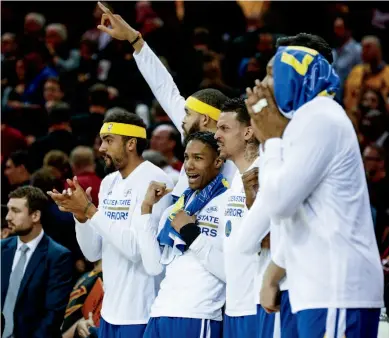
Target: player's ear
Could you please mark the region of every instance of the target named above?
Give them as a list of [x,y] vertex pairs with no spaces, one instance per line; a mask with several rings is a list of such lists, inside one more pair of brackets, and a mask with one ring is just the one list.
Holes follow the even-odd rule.
[[219,156],[219,158],[218,156],[215,160],[215,167],[216,169],[220,169],[222,166],[224,162],[224,159]]

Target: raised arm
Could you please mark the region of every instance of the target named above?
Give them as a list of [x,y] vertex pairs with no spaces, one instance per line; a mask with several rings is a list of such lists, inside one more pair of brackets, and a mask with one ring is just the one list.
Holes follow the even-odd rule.
[[254,254],[260,252],[261,248],[261,244],[263,240],[270,230],[270,218],[267,209],[267,204],[264,200],[260,191],[256,197],[252,206],[245,215],[243,220],[239,228],[235,241],[237,248],[241,253],[248,254]]
[[143,200],[139,205],[140,210],[137,211],[137,218],[134,223],[137,234],[139,248],[144,268],[148,274],[154,276],[162,273],[164,266],[160,263],[161,255],[161,250],[157,238],[159,231],[163,226],[168,216],[171,209],[172,199],[170,192],[171,192],[172,182],[167,182],[167,183],[152,181],[149,186]]
[[[172,77],[165,67],[159,59],[144,41],[139,32],[135,30],[119,15],[114,14],[105,6],[100,3],[98,4],[104,13],[102,17],[101,23],[98,27],[101,31],[105,32],[115,39],[123,40],[127,40],[131,43],[135,50],[134,54],[134,58],[141,73],[145,79],[157,100],[173,122],[182,135],[182,124],[185,114],[185,100],[181,95]],[[106,27],[106,24],[110,24],[110,28]]]

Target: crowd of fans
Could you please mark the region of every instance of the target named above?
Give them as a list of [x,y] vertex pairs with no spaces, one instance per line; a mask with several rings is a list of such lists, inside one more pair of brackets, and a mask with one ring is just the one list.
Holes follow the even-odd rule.
[[[147,125],[150,139],[149,149],[145,151],[144,158],[161,167],[177,182],[183,159],[183,151],[179,134],[152,94],[137,68],[129,42],[113,40],[96,28],[101,18],[101,10],[92,3],[80,3],[81,12],[74,17],[56,21],[61,15],[53,13],[66,5],[57,2],[44,10],[26,13],[23,25],[17,26],[23,11],[2,1],[1,98],[2,226],[2,238],[8,237],[10,232],[5,221],[7,195],[19,186],[28,184],[41,188],[45,192],[54,189],[61,191],[66,187],[66,179],[76,175],[83,188],[92,187],[93,202],[97,205],[100,184],[105,175],[103,161],[99,154],[100,139],[98,135],[106,112],[112,109],[125,109],[139,115]],[[327,38],[333,43],[334,66],[342,81],[342,87],[336,98],[346,109],[358,135],[366,171],[376,235],[383,259],[389,259],[389,181],[387,176],[389,135],[389,66],[384,62],[389,58],[387,40],[382,39],[388,33],[389,11],[381,8],[357,8],[339,3],[317,4],[326,13],[314,25],[309,18],[307,29],[297,15],[289,19],[284,5],[271,2],[190,3],[179,1],[161,4],[141,1],[134,3],[114,3],[112,11],[121,6],[120,13],[128,13],[143,37],[155,51],[174,78],[183,95],[204,88],[217,88],[229,97],[244,96],[246,86],[252,87],[255,79],[264,78],[266,65],[275,51],[275,41],[280,36],[311,29]],[[72,215],[60,212],[56,204],[52,202],[44,226],[45,232],[56,241],[71,250],[74,255],[74,281],[78,280],[74,290],[85,284],[90,289],[101,274],[100,262],[94,265],[84,259],[77,243]],[[93,318],[82,319],[77,330],[75,324],[83,314],[67,312],[63,328],[66,337],[73,337],[74,332],[83,332]],[[88,18],[78,25],[77,20],[82,14]],[[223,20],[212,21],[219,11]],[[65,3],[73,7],[76,3]],[[326,25],[319,25],[325,19]]]

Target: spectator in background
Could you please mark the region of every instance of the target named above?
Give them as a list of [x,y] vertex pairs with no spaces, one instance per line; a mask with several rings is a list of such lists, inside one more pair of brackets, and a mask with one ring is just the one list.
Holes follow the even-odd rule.
[[89,101],[88,104],[89,108],[87,113],[79,114],[72,117],[72,127],[78,143],[84,145],[92,147],[103,123],[104,117],[110,104],[109,94],[107,86],[98,83],[92,86],[89,90],[88,97]]
[[49,78],[45,81],[44,86],[44,94],[43,92],[45,103],[45,107],[48,111],[49,110],[56,104],[61,102],[64,96],[64,91],[58,78]]
[[17,55],[17,47],[16,38],[15,34],[11,33],[4,33],[1,38],[1,68],[2,72],[1,77],[1,83],[2,87],[10,84],[15,76],[15,66]]
[[377,241],[379,246],[381,245],[383,238],[383,234],[386,228],[389,224],[388,222],[389,216],[386,211],[389,210],[389,201],[387,197],[389,190],[389,181],[385,168],[386,154],[384,149],[372,144],[365,148],[363,155],[364,166],[366,171],[367,180],[371,205],[372,207],[376,232]]
[[[94,42],[98,45],[97,46],[98,51],[101,51],[105,49],[111,40],[111,37],[107,34],[97,29],[97,24],[98,26],[101,22],[102,11],[98,5],[97,3],[93,11],[93,15],[94,23],[93,28],[87,31],[82,35],[82,39],[86,39]],[[113,8],[108,4],[106,2],[102,1],[103,4],[113,12]]]
[[79,278],[74,286],[72,291],[70,295],[70,299],[65,313],[64,321],[62,327],[62,338],[73,338],[77,334],[82,337],[80,333],[76,333],[78,324],[84,319],[82,309],[84,303],[95,284],[98,278],[102,278],[102,262],[103,261],[99,260],[94,263],[94,267],[92,270],[85,273]]
[[212,88],[219,90],[224,94],[229,97],[235,97],[239,95],[239,91],[229,86],[224,82],[222,74],[221,61],[221,55],[211,51],[204,52],[203,67],[203,79],[200,85],[200,89]]
[[[49,198],[47,212],[42,222],[42,225],[45,233],[55,241],[68,249],[72,252],[74,260],[83,258],[75,236],[75,222],[71,213],[61,212],[56,204]],[[45,167],[38,170],[32,174],[30,184],[35,187],[40,189],[45,192],[55,189],[58,191],[62,191],[64,187],[63,182],[57,178],[50,167]]]
[[80,61],[80,53],[78,49],[69,50],[67,43],[67,30],[65,26],[59,23],[53,23],[46,27],[45,43],[48,50],[52,59],[52,61],[56,68],[60,72],[67,72],[72,71],[79,67]]
[[38,39],[42,37],[43,31],[46,21],[45,17],[41,14],[39,13],[31,12],[26,15],[24,21],[24,39],[26,39],[30,37]]
[[58,180],[59,179],[63,184],[67,178],[72,176],[69,160],[69,156],[62,151],[58,150],[51,150],[44,156],[43,163],[43,168],[49,168]]
[[12,190],[24,185],[29,185],[30,178],[31,176],[29,166],[29,157],[27,151],[17,151],[12,153],[6,162],[5,169],[4,173],[7,178]]
[[31,159],[33,162],[33,168],[36,170],[42,166],[44,156],[51,150],[60,150],[69,155],[71,151],[76,145],[76,141],[72,133],[72,129],[70,123],[70,106],[63,102],[61,102],[54,105],[49,111],[48,121],[49,127],[47,135],[37,139],[31,146],[30,151]]
[[47,50],[43,46],[40,50],[31,52],[25,55],[24,59],[25,75],[26,87],[22,97],[22,101],[24,102],[42,105],[44,101],[43,96],[43,88],[45,81],[49,78],[58,76],[57,71],[49,65],[49,55]]
[[340,79],[341,87],[336,96],[337,101],[342,103],[343,93],[343,88],[344,82],[351,71],[355,66],[361,63],[361,44],[357,42],[353,39],[350,23],[347,16],[340,16],[335,19],[333,26],[333,29],[335,37],[335,42],[336,46],[333,50],[333,55],[334,59],[333,66],[337,73]]
[[343,100],[345,108],[348,113],[357,108],[357,105],[360,100],[361,93],[368,88],[373,89],[380,92],[384,99],[387,100],[389,95],[389,67],[382,58],[381,44],[378,38],[374,36],[367,36],[362,39],[362,63],[354,67],[348,77],[345,83],[344,94],[344,100]]
[[[92,201],[95,205],[98,205],[98,196],[102,179],[96,174],[95,169],[95,161],[94,154],[92,148],[83,146],[78,146],[71,152],[70,157],[70,165],[74,176],[77,176],[78,181],[81,187],[85,190],[89,187],[92,187],[91,193]],[[65,184],[65,188],[69,188],[67,184]]]
[[5,122],[3,117],[1,125],[1,163],[3,163],[3,160],[9,158],[10,154],[18,150],[21,150],[27,148],[27,144],[26,139],[22,133],[18,130],[10,126]]
[[[1,205],[1,234],[0,238],[3,239],[4,239],[8,238],[11,234],[11,229],[9,228],[6,220],[7,208],[5,205]],[[2,322],[2,329],[4,328],[4,324]]]
[[150,149],[158,151],[167,159],[169,165],[175,170],[180,171],[183,163],[175,157],[175,149],[180,141],[180,136],[176,129],[172,126],[167,124],[157,126],[152,133],[150,144]]
[[42,229],[42,219],[45,213],[47,204],[47,197],[40,189],[26,185],[15,190],[9,195],[8,208],[6,219],[15,236],[2,240],[1,247],[2,272],[1,277],[1,306],[5,320],[5,324],[3,337],[36,337],[55,338],[60,337],[60,329],[72,284],[73,265],[70,252],[47,236]]
[[162,155],[159,151],[155,150],[145,150],[142,155],[145,160],[149,161],[163,170],[172,180],[174,185],[176,185],[178,181],[180,173],[180,172],[173,168],[168,162],[167,158]]
[[39,45],[43,44],[43,37],[44,29],[46,22],[45,16],[39,13],[34,12],[30,12],[25,16],[24,21],[24,32],[23,36],[21,40],[21,51],[24,55],[39,49]]

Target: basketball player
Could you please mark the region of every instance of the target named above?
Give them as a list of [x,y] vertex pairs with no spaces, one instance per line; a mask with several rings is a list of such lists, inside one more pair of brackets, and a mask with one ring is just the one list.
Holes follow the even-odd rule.
[[[104,156],[106,166],[113,172],[104,178],[101,184],[98,209],[92,203],[75,178],[68,182],[71,187],[62,194],[54,191],[48,193],[57,203],[62,211],[72,212],[76,220],[76,233],[78,242],[85,257],[92,262],[102,259],[105,292],[102,305],[99,337],[106,338],[132,337],[142,338],[150,315],[150,309],[159,286],[158,279],[147,273],[143,263],[142,251],[139,246],[134,223],[141,210],[141,205],[148,186],[153,178],[164,184],[166,189],[172,188],[172,183],[165,172],[148,161],[144,161],[141,155],[147,144],[145,125],[139,116],[120,109],[111,111],[105,118],[100,134],[102,141],[100,151]],[[159,219],[164,211],[171,203],[171,196],[168,194],[153,207],[153,218]]]
[[279,281],[286,272],[288,279],[291,307],[297,318],[298,338],[340,337],[377,338],[380,309],[383,305],[383,274],[375,238],[365,175],[357,138],[351,122],[342,107],[332,99],[339,87],[339,79],[331,66],[332,58],[330,46],[320,37],[303,33],[296,36],[280,39],[275,57],[271,61],[273,68],[260,85],[258,84],[246,102],[256,137],[261,143],[259,182],[263,199],[266,203],[270,218],[283,220],[280,224],[281,240],[264,277],[261,294],[261,303],[269,312],[277,310],[277,295],[279,291]]

